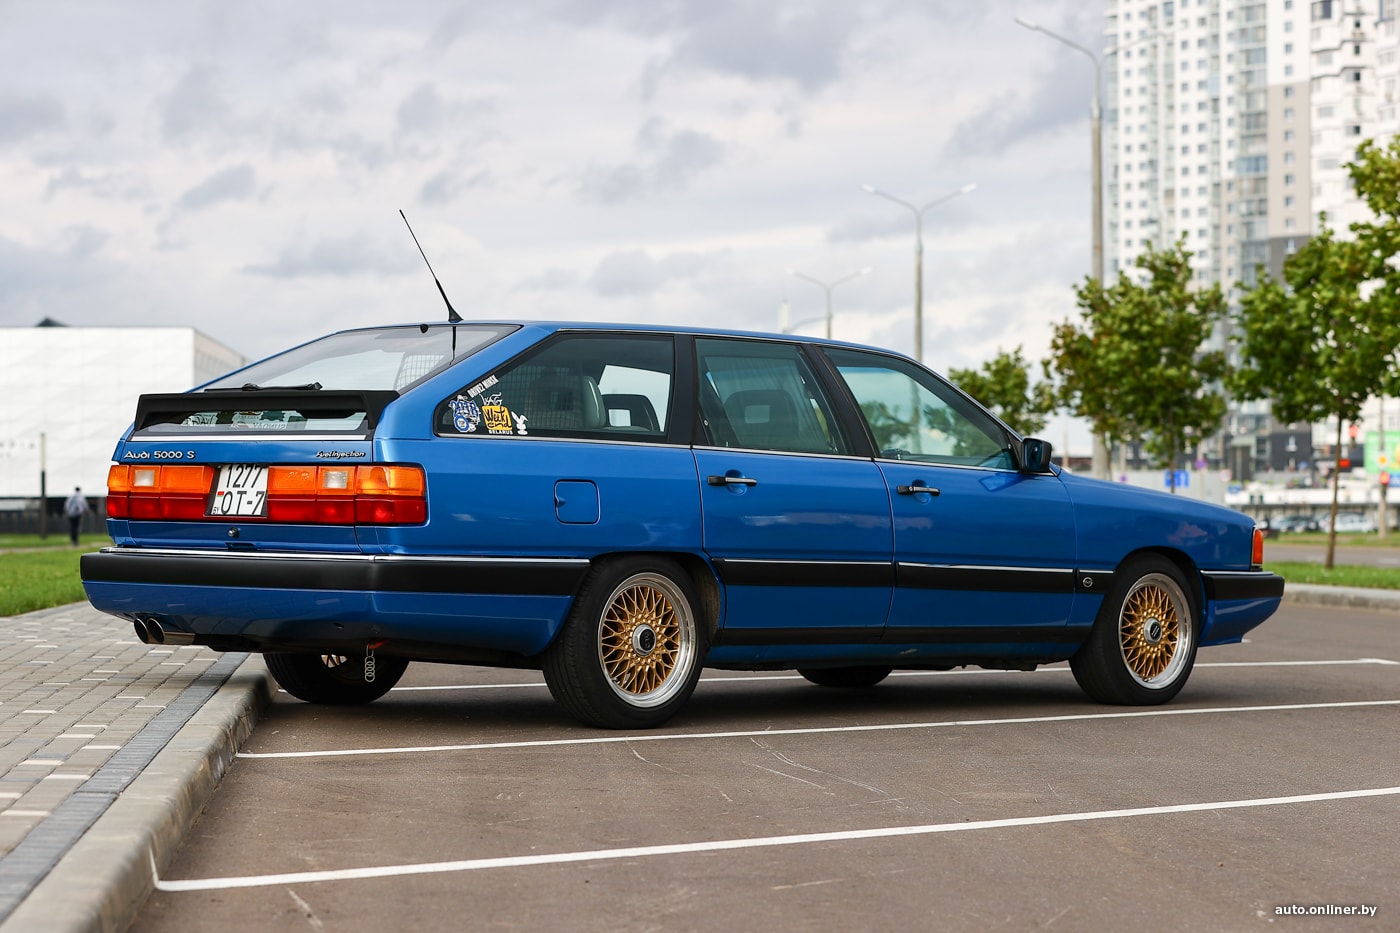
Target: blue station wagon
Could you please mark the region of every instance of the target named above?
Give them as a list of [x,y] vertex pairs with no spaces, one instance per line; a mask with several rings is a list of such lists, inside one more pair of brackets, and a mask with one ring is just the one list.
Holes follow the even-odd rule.
[[94,607],[131,621],[143,642],[262,653],[274,678],[289,694],[313,703],[366,703],[385,694],[413,660],[541,669],[555,700],[576,719],[605,728],[655,727],[689,699],[703,668],[796,671],[820,687],[871,688],[895,669],[1025,669],[1066,660],[1089,698],[1115,704],[1162,704],[1182,690],[1200,647],[1236,642],[1279,607],[1284,581],[1262,569],[1262,535],[1245,515],[1199,501],[1078,477],[1053,466],[1048,442],[1019,436],[971,398],[909,358],[878,349],[812,338],[605,324],[498,322],[392,326],[338,332],[279,354],[188,393],[145,395],[113,456],[106,509],[113,546],[82,557],[82,582]]

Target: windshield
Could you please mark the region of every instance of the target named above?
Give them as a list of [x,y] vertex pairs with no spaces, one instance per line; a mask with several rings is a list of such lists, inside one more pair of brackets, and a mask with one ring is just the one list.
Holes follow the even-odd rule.
[[471,354],[516,328],[512,325],[460,325],[400,326],[335,333],[274,356],[210,383],[205,389],[220,389],[254,387],[264,389],[385,390],[400,391]]

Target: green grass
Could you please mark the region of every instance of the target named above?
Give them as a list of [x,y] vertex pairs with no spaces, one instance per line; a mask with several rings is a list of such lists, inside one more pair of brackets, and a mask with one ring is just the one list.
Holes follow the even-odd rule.
[[[1392,529],[1383,540],[1378,533],[1339,532],[1336,537],[1338,547],[1364,546],[1375,547],[1400,547],[1400,531]],[[1327,545],[1328,534],[1324,531],[1318,532],[1286,533],[1266,541],[1266,552],[1269,545],[1275,543],[1283,545]]]
[[[71,547],[66,525],[64,528],[51,530],[47,538],[42,538],[37,534],[0,534],[0,551],[7,550],[39,548],[58,548]],[[110,544],[111,540],[106,534],[81,534],[80,543],[83,548],[93,548]]]
[[83,551],[92,549],[66,547],[23,552],[0,553],[0,616],[8,616],[85,600],[79,576],[79,558]]
[[1321,563],[1266,562],[1265,569],[1283,576],[1288,583],[1292,583],[1387,589],[1400,589],[1400,569],[1349,565],[1337,565],[1331,570],[1325,570]]

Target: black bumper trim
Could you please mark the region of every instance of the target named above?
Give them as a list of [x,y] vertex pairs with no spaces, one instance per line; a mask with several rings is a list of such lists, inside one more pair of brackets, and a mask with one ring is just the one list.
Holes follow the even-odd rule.
[[1281,576],[1266,571],[1202,571],[1206,598],[1211,601],[1222,601],[1269,598],[1281,598],[1284,592],[1285,582]]
[[123,583],[246,588],[347,591],[572,596],[591,565],[585,559],[421,558],[390,555],[314,555],[277,553],[246,554],[168,550],[144,552],[133,549],[111,548],[81,556],[82,582]]

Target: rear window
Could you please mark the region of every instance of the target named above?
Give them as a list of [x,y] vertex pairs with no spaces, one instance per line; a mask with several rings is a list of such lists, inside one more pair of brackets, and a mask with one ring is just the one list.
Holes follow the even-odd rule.
[[210,383],[205,389],[385,390],[401,392],[516,329],[514,325],[448,324],[401,326],[350,331],[333,334],[271,357]]

